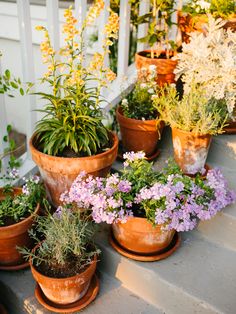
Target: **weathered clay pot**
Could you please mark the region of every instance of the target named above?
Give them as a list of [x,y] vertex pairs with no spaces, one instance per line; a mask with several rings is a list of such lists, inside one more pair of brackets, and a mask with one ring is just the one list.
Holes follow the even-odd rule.
[[157,148],[157,144],[161,137],[161,135],[164,125],[163,121],[159,120],[145,120],[145,121],[128,118],[123,115],[121,107],[118,107],[116,114],[117,120],[120,126],[120,130],[122,139],[122,143],[124,150],[137,152],[138,151],[144,151],[146,154],[146,156],[151,156],[155,152]]
[[58,304],[69,304],[77,301],[83,297],[86,293],[89,287],[92,278],[96,269],[97,259],[95,256],[94,262],[89,265],[84,272],[67,278],[58,278],[48,277],[40,273],[36,269],[32,264],[30,259],[30,265],[33,277],[37,282],[42,290],[45,296],[50,300]]
[[[28,231],[31,227],[33,223],[34,215],[39,213],[40,208],[39,203],[35,211],[32,215],[21,221],[12,225],[6,226],[0,226],[0,265],[5,266],[13,266],[21,264],[24,260],[22,256],[19,252],[16,247],[26,247],[31,248],[33,245],[32,239],[29,236]],[[21,188],[14,188],[14,195],[21,194]],[[4,197],[4,195],[1,187],[0,192],[0,202]]]
[[204,168],[208,153],[211,142],[212,136],[208,134],[202,135],[196,135],[189,132],[183,131],[172,127],[172,137],[174,152],[174,158],[176,162],[185,174],[196,174],[197,172],[201,172]]
[[96,176],[106,176],[110,169],[112,164],[115,160],[117,156],[118,148],[118,139],[116,135],[110,132],[110,136],[112,139],[113,145],[110,149],[105,152],[95,155],[87,157],[72,158],[58,157],[53,156],[45,154],[37,150],[35,140],[33,135],[30,141],[30,148],[33,161],[38,165],[41,176],[47,189],[48,195],[51,200],[52,204],[56,207],[61,204],[60,199],[60,195],[66,190],[68,190],[75,179],[81,171],[85,171],[89,174]]
[[157,253],[168,247],[172,240],[176,230],[164,231],[161,230],[162,225],[158,225],[154,227],[146,218],[132,217],[125,223],[116,223],[112,225],[113,234],[118,243],[124,248],[130,251],[140,254],[150,254]]
[[[164,57],[154,58],[148,57],[146,56],[151,54],[151,50],[143,50],[145,51],[138,52],[136,53],[135,58],[135,64],[137,69],[139,70],[142,68],[146,68],[147,70],[150,65],[155,65],[156,67],[157,73],[157,77],[156,82],[157,80],[158,85],[162,86],[165,84],[174,83],[175,81],[175,75],[173,72],[177,64],[177,60],[167,59]],[[165,52],[162,52],[162,54],[160,54],[165,56]]]

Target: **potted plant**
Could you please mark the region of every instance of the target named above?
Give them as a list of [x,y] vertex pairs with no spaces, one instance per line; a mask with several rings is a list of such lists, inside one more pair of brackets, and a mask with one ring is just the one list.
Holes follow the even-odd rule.
[[203,175],[205,172],[205,164],[212,137],[212,136],[223,132],[223,129],[226,124],[228,113],[226,102],[224,99],[218,100],[213,97],[209,99],[208,95],[205,89],[193,82],[189,91],[183,95],[181,100],[176,90],[175,86],[165,86],[159,93],[159,94],[153,97],[153,102],[160,114],[161,119],[171,126],[172,130],[172,137],[174,152],[174,159],[184,173],[194,175],[200,171]]
[[148,23],[148,32],[146,36],[139,39],[141,42],[145,42],[149,44],[150,48],[151,49],[142,51],[136,53],[135,60],[136,65],[137,69],[147,68],[151,65],[155,65],[157,72],[157,83],[161,86],[166,83],[172,83],[176,80],[173,72],[177,63],[176,60],[171,60],[174,54],[177,47],[174,41],[170,39],[170,28],[173,24],[171,16],[174,11],[175,0],[151,0],[150,12],[140,17],[139,18],[139,24]]
[[147,157],[152,157],[156,155],[157,149],[157,144],[160,138],[163,127],[163,122],[158,119],[158,111],[153,107],[152,96],[155,92],[156,88],[156,84],[155,80],[156,76],[156,65],[152,65],[147,69],[142,69],[142,79],[141,76],[134,86],[132,90],[122,101],[116,112],[116,117],[120,127],[121,136],[123,149],[126,151],[144,151]]
[[59,50],[60,58],[51,44],[48,32],[44,27],[40,26],[36,28],[43,31],[45,38],[41,45],[43,61],[48,65],[48,70],[41,82],[49,85],[51,92],[38,92],[47,103],[43,111],[46,115],[37,123],[35,132],[30,141],[30,147],[33,159],[38,166],[43,179],[47,188],[53,204],[58,206],[60,195],[64,189],[69,187],[80,171],[84,170],[94,175],[106,175],[116,157],[118,148],[118,138],[106,129],[102,122],[103,116],[100,106],[102,99],[100,90],[116,77],[114,73],[104,65],[104,60],[109,51],[109,47],[112,43],[111,38],[116,38],[119,25],[118,15],[111,11],[108,21],[105,27],[105,38],[102,51],[94,54],[89,64],[85,65],[87,58],[84,51],[84,33],[88,24],[92,24],[104,7],[104,1],[97,0],[90,8],[86,18],[80,31],[76,29],[77,20],[73,16],[71,8],[65,10],[64,14],[66,21],[63,30],[65,37],[65,46]]
[[[25,179],[25,183],[22,188],[18,187],[14,187],[9,183],[0,189],[0,269],[11,269],[15,270],[25,266],[23,257],[22,256],[17,249],[17,246],[26,246],[32,249],[33,243],[29,236],[28,231],[32,226],[35,215],[39,213],[41,203],[42,203],[45,196],[45,191],[37,176],[34,176],[28,179]],[[17,178],[17,170],[13,169],[9,174],[9,177],[13,180]]]
[[82,179],[85,173],[81,173],[73,183],[71,189],[62,196],[64,203],[73,203],[75,207],[91,209],[94,221],[98,223],[105,222],[112,225],[113,235],[119,246],[120,252],[124,253],[124,251],[133,253],[136,259],[151,257],[158,258],[158,254],[169,248],[176,232],[193,230],[197,225],[198,220],[210,219],[220,210],[235,200],[235,194],[229,190],[221,172],[215,169],[209,171],[205,180],[199,175],[194,179],[184,174],[175,163],[171,162],[161,171],[154,170],[151,163],[148,163],[143,152],[125,154],[124,168],[121,175],[114,174],[106,178],[97,178],[87,177],[86,182]]
[[[208,24],[206,24],[207,34],[195,33],[191,33],[191,40],[189,44],[183,44],[182,52],[177,55],[178,64],[175,70],[176,77],[181,79],[184,83],[184,92],[187,93],[191,88],[192,80],[198,85],[202,87],[206,91],[205,95],[209,99],[213,98],[222,103],[226,103],[228,110],[229,119],[233,122],[235,119],[236,88],[236,61],[235,57],[236,45],[236,33],[229,29],[225,30],[221,28],[224,23],[221,19],[215,20],[212,16],[208,15]],[[235,130],[236,124],[230,125],[229,129]]]
[[190,0],[185,3],[180,11],[178,11],[178,25],[181,32],[182,37],[182,41],[188,43],[190,39],[189,33],[196,31],[206,33],[206,25],[208,21],[208,14],[210,13],[215,18],[221,18],[226,22],[221,26],[226,29],[229,28],[236,30],[236,5],[234,0],[212,0],[202,1],[194,0]]
[[[75,211],[68,207],[63,207],[59,206],[54,214],[49,214],[46,216],[37,216],[35,231],[31,232],[31,236],[38,243],[32,251],[22,248],[21,251],[30,261],[30,265],[33,276],[37,283],[36,291],[36,295],[39,301],[46,307],[51,310],[62,309],[73,311],[82,309],[95,298],[98,291],[98,283],[94,286],[93,281],[97,279],[94,277],[99,251],[93,243],[95,226],[94,222],[84,213],[82,214],[79,210]],[[40,234],[39,239],[36,232]],[[89,293],[89,298],[85,295]]]

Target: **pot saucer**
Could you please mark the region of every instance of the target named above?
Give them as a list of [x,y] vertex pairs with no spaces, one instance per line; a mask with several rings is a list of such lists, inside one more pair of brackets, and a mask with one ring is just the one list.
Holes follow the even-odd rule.
[[137,253],[135,253],[126,249],[125,249],[117,242],[112,233],[110,233],[109,240],[110,243],[113,248],[119,253],[124,256],[134,260],[145,262],[149,262],[158,261],[166,258],[175,252],[176,250],[180,245],[181,239],[180,234],[176,232],[169,246],[165,249],[157,253],[155,253],[148,255],[144,255]]
[[223,135],[236,134],[236,126],[231,126],[233,127],[230,126],[226,126],[228,127],[224,127],[224,133],[221,134]]
[[24,262],[24,263],[17,265],[0,265],[0,270],[9,271],[15,271],[24,269],[29,267],[29,262]]
[[[119,141],[119,145],[117,159],[121,160],[119,161],[124,161],[123,154],[127,152],[123,147],[122,142],[123,141]],[[152,161],[158,157],[160,153],[160,151],[158,148],[152,155],[148,156],[146,156],[146,160],[148,161]]]
[[77,312],[83,309],[91,303],[96,297],[98,293],[99,289],[99,281],[96,275],[94,275],[91,281],[90,285],[86,294],[79,300],[75,302],[66,305],[58,304],[55,303],[51,301],[45,296],[40,287],[39,284],[36,284],[35,292],[35,296],[40,304],[50,311],[57,313],[72,313]]

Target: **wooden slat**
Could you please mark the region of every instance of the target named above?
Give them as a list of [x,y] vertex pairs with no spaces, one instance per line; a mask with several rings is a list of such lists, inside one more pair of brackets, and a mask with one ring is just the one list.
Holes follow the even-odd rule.
[[[139,11],[139,16],[141,16],[149,12],[150,8],[150,0],[144,0],[140,2]],[[148,23],[146,23],[138,26],[138,38],[142,38],[146,36],[148,29]],[[138,42],[137,49],[137,51],[141,51],[146,49],[147,48],[147,44],[145,43]]]
[[126,0],[121,0],[120,3],[120,25],[119,32],[118,53],[118,76],[122,76],[126,74],[128,66],[129,43],[130,22],[130,5],[128,1]]
[[47,10],[47,24],[50,37],[54,50],[58,50],[60,46],[59,27],[59,7],[58,0],[47,0],[46,4]]

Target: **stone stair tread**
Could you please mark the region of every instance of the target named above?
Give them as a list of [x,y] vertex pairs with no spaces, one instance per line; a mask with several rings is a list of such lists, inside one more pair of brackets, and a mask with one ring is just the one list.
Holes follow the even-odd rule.
[[[206,311],[196,310],[196,313],[228,313],[230,314],[235,313],[236,305],[235,290],[236,292],[236,252],[218,246],[199,237],[196,231],[186,233],[182,233],[182,242],[180,247],[173,255],[162,261],[149,263],[144,263],[133,261],[119,255],[108,245],[105,233],[100,233],[100,238],[99,242],[103,250],[106,250],[105,268],[109,268],[106,262],[113,255],[112,262],[117,261],[116,266],[111,266],[110,272],[123,282],[124,286],[131,290],[130,281],[131,272],[137,271],[137,276],[143,274],[140,281],[136,280],[135,287],[142,287],[137,293],[143,295],[144,299],[165,311],[168,309],[167,313],[181,314],[186,313],[191,313],[195,308],[189,309],[186,303],[186,308],[179,305],[185,302],[183,298],[189,298],[206,307]],[[163,301],[154,290],[159,291],[162,283],[163,289],[167,286],[170,288],[168,293],[170,301],[173,295],[173,299],[170,303],[174,303],[171,311],[171,306],[167,301]],[[178,296],[174,298],[174,292]]]
[[[123,287],[120,282],[104,274],[99,273],[100,283],[100,291],[95,301],[90,304],[87,308],[83,309],[82,313],[87,314],[103,314],[107,313],[112,314],[161,314],[162,312],[152,305],[146,302],[132,292]],[[0,297],[5,304],[9,309],[9,314],[21,314],[25,313],[36,314],[48,314],[53,312],[47,310],[40,305],[34,295],[35,282],[32,277],[30,269],[16,272],[0,272]]]

